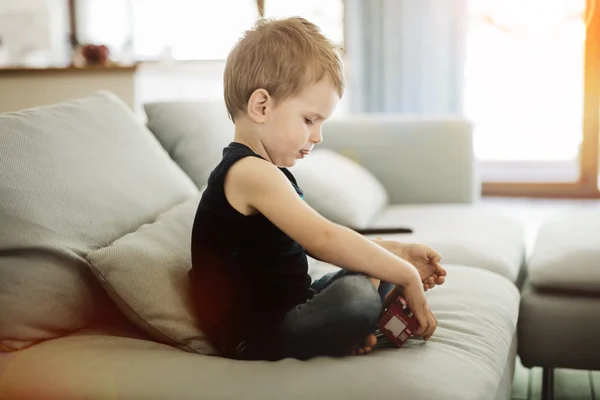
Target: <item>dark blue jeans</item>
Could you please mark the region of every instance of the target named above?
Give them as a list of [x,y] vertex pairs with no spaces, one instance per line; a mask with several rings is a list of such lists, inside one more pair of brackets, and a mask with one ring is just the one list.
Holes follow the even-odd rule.
[[334,356],[345,356],[355,347],[361,345],[368,334],[375,332],[383,299],[393,286],[382,281],[377,291],[370,279],[362,274],[342,270],[328,274],[311,284],[309,297],[306,302],[295,307],[286,314],[282,322],[271,332],[255,343],[241,343],[237,351],[240,359],[253,360],[276,360],[290,357],[305,360],[319,355]]

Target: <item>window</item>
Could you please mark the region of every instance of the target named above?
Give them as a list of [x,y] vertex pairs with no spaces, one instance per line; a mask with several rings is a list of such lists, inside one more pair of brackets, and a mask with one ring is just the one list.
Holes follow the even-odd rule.
[[164,56],[171,56],[176,60],[201,60],[224,59],[243,31],[251,27],[259,16],[256,0],[79,0],[77,4],[77,15],[80,28],[78,34],[80,42],[100,42],[108,44],[115,53],[131,53],[130,57],[139,60],[155,59]]
[[133,0],[133,28],[134,45],[141,56],[156,54],[157,48],[155,43],[161,43],[164,49],[171,48],[173,58],[177,60],[208,59],[225,59],[229,51],[245,30],[251,27],[259,17],[258,11],[255,0],[153,0]]
[[259,5],[263,5],[264,17],[302,16],[317,24],[326,36],[337,44],[342,45],[344,39],[343,16],[343,0],[140,0],[75,0],[79,42],[106,43],[115,55],[139,60],[148,60],[160,58],[164,56],[179,60],[201,60],[224,59],[242,33],[253,25],[259,17]]
[[344,42],[344,11],[343,0],[304,0],[300,1],[294,0],[264,0],[264,18],[279,17],[298,16],[303,17],[319,26],[326,37],[338,45],[342,46]]
[[582,155],[586,146],[593,146],[589,140],[590,135],[595,134],[597,147],[597,134],[590,126],[586,137],[584,123],[599,112],[585,105],[585,90],[597,90],[588,86],[590,82],[596,82],[599,71],[591,71],[586,65],[597,64],[599,51],[590,51],[591,40],[596,40],[590,31],[598,33],[597,23],[592,27],[593,16],[598,20],[597,0],[470,0],[470,19],[467,54],[465,109],[468,117],[473,120],[475,128],[475,154],[481,162],[484,181],[517,182],[579,183],[584,176]]
[[[478,123],[477,155],[485,160],[570,160],[576,158],[582,137],[583,88],[585,29],[585,21],[581,16],[585,8],[585,0],[556,0],[528,10],[522,5],[534,3],[530,0],[518,3],[505,0],[495,2],[476,0],[469,45],[467,110]],[[503,14],[512,11],[513,18],[502,19]],[[552,10],[551,4],[556,6],[562,4],[562,9]]]

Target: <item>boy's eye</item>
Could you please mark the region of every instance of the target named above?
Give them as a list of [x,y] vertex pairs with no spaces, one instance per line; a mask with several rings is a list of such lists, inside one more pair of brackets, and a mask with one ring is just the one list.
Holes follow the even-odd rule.
[[305,123],[309,125],[312,125],[313,123],[313,121],[307,118],[305,118]]

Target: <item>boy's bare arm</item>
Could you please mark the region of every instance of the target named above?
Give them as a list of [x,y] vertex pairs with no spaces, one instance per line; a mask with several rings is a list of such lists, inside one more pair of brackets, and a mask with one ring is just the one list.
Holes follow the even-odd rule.
[[272,164],[254,157],[246,157],[232,166],[227,177],[225,189],[228,196],[233,194],[237,200],[242,199],[249,209],[253,209],[261,213],[280,229],[304,247],[308,253],[319,259],[350,270],[360,272],[372,277],[398,285],[421,284],[420,277],[412,265],[361,235],[352,230],[327,220],[315,211],[300,198],[284,174]]
[[[307,250],[307,254],[308,256],[313,258],[317,260],[318,261],[325,261],[320,259],[313,254],[311,253]],[[368,239],[376,243],[382,242],[382,239]]]

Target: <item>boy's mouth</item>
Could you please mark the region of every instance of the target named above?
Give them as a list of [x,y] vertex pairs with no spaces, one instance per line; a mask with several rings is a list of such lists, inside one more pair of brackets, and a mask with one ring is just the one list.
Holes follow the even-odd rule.
[[300,150],[301,157],[303,158],[309,155],[310,153],[310,151],[306,150]]

